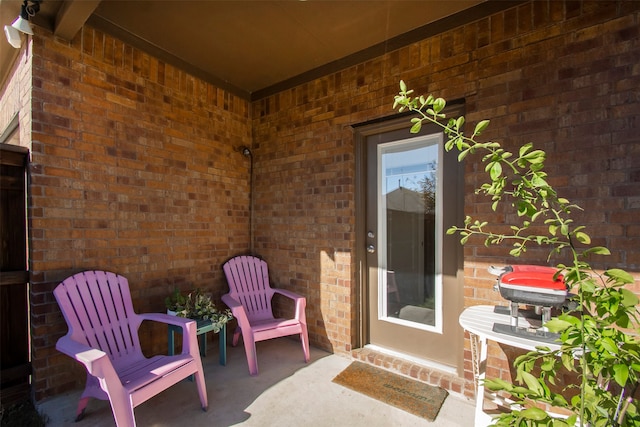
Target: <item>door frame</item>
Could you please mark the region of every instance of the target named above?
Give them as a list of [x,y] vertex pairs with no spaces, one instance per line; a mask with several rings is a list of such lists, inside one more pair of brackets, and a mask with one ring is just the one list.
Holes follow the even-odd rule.
[[[365,219],[367,195],[366,187],[367,177],[367,158],[366,139],[372,135],[406,129],[408,138],[412,137],[409,131],[412,125],[411,118],[416,117],[416,113],[401,113],[392,116],[353,125],[355,150],[355,213],[356,217],[355,226],[355,288],[357,305],[356,322],[356,336],[353,341],[357,349],[361,348],[370,343],[369,316],[369,295],[367,283],[367,259],[366,244],[367,240],[366,231],[367,225]],[[463,99],[449,102],[443,113],[448,117],[458,117],[464,114],[465,103]],[[458,281],[460,286],[463,286],[463,272],[464,260],[462,246],[458,244],[459,248],[458,267],[459,276]],[[461,373],[463,368],[464,355],[461,350],[457,365]],[[464,168],[460,168],[460,182],[464,189]],[[463,218],[464,206],[464,201],[459,207],[459,213]],[[463,333],[461,331],[460,340],[462,346],[463,340]]]

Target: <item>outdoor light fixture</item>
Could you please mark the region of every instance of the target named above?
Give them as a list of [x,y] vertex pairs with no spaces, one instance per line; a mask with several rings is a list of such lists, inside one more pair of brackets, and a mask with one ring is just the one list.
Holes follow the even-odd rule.
[[20,48],[21,44],[21,33],[32,35],[34,34],[30,24],[29,23],[29,18],[34,16],[39,11],[41,0],[25,0],[21,8],[21,12],[17,19],[13,22],[11,26],[5,24],[4,29],[7,40],[15,49]]
[[21,45],[21,40],[19,31],[11,26],[5,24],[4,29],[7,40],[14,48],[19,49]]
[[237,152],[238,150],[243,156],[247,157],[251,157],[252,154],[250,149],[246,146],[241,146],[237,148]]

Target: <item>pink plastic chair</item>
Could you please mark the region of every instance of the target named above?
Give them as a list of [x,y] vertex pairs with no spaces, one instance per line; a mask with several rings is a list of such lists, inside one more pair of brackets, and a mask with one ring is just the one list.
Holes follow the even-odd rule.
[[[270,288],[267,263],[259,258],[251,256],[239,256],[231,259],[224,264],[223,268],[231,292],[222,296],[222,300],[232,311],[233,316],[237,319],[238,327],[234,333],[232,343],[235,347],[242,332],[250,375],[258,375],[256,348],[256,342],[284,336],[299,334],[302,342],[305,363],[309,361],[310,357],[308,336],[305,311],[306,298],[287,290]],[[295,304],[295,319],[274,318],[271,305],[273,296],[277,293],[291,299]]]
[[[202,408],[206,412],[208,405],[204,375],[196,335],[196,321],[160,313],[138,315],[134,312],[127,279],[113,273],[101,271],[86,271],[69,277],[56,287],[54,294],[69,328],[68,333],[59,339],[56,345],[58,350],[82,363],[87,368],[87,383],[78,405],[76,420],[81,420],[90,398],[109,399],[117,427],[135,426],[134,408],[169,387],[194,374]],[[158,355],[147,359],[142,353],[138,336],[138,329],[143,320],[156,321],[180,326],[184,329],[182,354],[174,356]]]

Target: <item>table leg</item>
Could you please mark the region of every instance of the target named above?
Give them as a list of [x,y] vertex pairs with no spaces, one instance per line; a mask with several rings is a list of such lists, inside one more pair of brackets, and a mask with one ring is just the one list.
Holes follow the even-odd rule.
[[206,357],[207,349],[206,332],[199,335],[200,341],[200,353],[201,357]]
[[[226,325],[222,325],[222,327],[218,333],[219,335],[219,361],[220,365],[226,366],[227,354],[226,347],[227,333],[227,329]],[[169,325],[168,332],[168,354],[172,356],[175,354],[175,333],[177,328],[172,325]],[[207,349],[206,332],[199,332],[198,334],[200,353],[201,357],[206,357]],[[177,331],[182,332],[181,327]]]
[[488,414],[484,412],[484,406],[485,390],[484,381],[486,377],[487,345],[487,340],[481,338],[475,334],[469,333],[471,344],[472,360],[474,374],[476,385],[476,397],[475,420],[475,427],[483,427],[489,425],[493,418]]
[[224,324],[219,332],[219,364],[225,366],[226,366],[226,324]]
[[172,356],[175,354],[174,339],[174,329],[169,324],[168,331],[168,355]]

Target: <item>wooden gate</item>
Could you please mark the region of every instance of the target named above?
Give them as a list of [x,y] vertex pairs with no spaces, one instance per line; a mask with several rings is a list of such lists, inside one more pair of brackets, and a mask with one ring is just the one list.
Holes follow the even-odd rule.
[[28,150],[14,145],[0,144],[0,371],[0,402],[3,406],[22,401],[30,396],[29,378],[31,373],[31,366],[29,358],[29,322],[27,252],[26,223],[26,170]]

